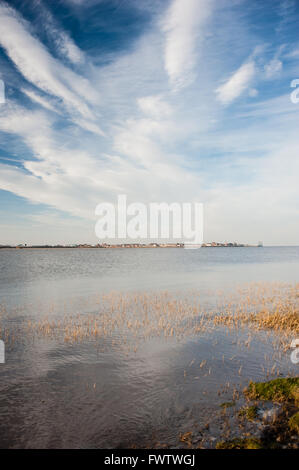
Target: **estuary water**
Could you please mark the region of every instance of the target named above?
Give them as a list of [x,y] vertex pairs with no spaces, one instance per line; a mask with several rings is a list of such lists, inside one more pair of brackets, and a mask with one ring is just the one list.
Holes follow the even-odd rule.
[[[165,309],[163,298],[167,297],[168,322],[177,322],[177,312],[183,312],[185,307],[178,308],[175,299],[184,299],[184,306],[194,294],[200,299],[201,308],[217,310],[218,298],[252,285],[267,285],[294,284],[299,281],[299,247],[221,248],[186,250],[180,248],[124,249],[0,249],[0,337],[6,345],[6,362],[0,365],[0,447],[23,448],[100,448],[160,446],[180,447],[180,435],[191,430],[198,430],[198,440],[210,419],[210,433],[217,435],[220,431],[210,418],[218,413],[220,403],[231,398],[233,388],[242,389],[250,379],[263,380],[276,353],[267,333],[262,331],[250,338],[250,348],[245,346],[248,341],[248,331],[229,331],[219,328],[193,335],[182,325],[182,336],[171,333],[166,335],[162,315],[158,322],[164,334],[157,334],[158,326],[143,334],[142,326],[137,327],[138,309],[143,304],[143,315],[148,303]],[[276,376],[298,375],[298,366],[291,363],[288,350],[275,357]],[[81,327],[87,317],[90,335],[80,335]],[[100,334],[95,333],[94,318],[104,325]]]

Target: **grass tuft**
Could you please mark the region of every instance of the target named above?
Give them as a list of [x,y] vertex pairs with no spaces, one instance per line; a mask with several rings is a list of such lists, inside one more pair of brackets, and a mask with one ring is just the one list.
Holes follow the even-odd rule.
[[299,435],[299,412],[298,410],[289,420],[289,427],[291,431],[294,431],[298,433]]
[[293,401],[297,402],[298,398],[299,388],[299,378],[279,378],[266,382],[250,382],[249,387],[245,390],[245,394],[249,399],[256,400],[265,400],[281,402],[286,401]]
[[234,439],[226,441],[221,441],[216,444],[216,448],[219,449],[262,449],[263,447],[260,439],[254,438],[246,438],[242,439],[238,438],[234,438]]
[[241,417],[243,417],[250,421],[251,421],[255,420],[258,416],[258,407],[254,405],[252,406],[244,407],[240,409],[238,415]]

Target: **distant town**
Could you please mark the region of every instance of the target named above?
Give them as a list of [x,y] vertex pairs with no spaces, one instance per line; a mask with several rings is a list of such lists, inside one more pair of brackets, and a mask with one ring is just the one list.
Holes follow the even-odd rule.
[[[42,248],[46,249],[55,248],[60,248],[97,249],[125,248],[184,248],[186,244],[182,243],[128,243],[116,244],[100,243],[98,244],[69,244],[65,245],[61,244],[55,245],[32,245],[22,244],[14,246],[15,245],[0,245],[0,249],[17,249]],[[222,243],[216,242],[211,242],[207,243],[204,243],[198,246],[205,247],[262,247],[264,243],[260,242],[256,245],[244,244],[233,242],[226,242]]]

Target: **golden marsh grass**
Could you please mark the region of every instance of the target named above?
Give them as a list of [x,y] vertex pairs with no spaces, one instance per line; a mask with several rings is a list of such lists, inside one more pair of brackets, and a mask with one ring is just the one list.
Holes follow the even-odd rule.
[[[221,292],[214,294],[214,306],[202,304],[200,293],[193,291],[180,297],[165,291],[157,293],[128,293],[112,292],[108,294],[97,295],[83,311],[88,308],[92,309],[92,313],[71,313],[72,303],[58,315],[56,313],[57,308],[54,304],[49,306],[47,313],[28,318],[23,314],[21,323],[17,328],[10,326],[7,320],[11,314],[5,305],[0,305],[0,334],[3,339],[15,341],[25,332],[27,337],[45,337],[72,343],[90,339],[95,340],[101,347],[101,339],[110,338],[113,344],[126,345],[134,343],[132,350],[136,350],[140,342],[153,338],[175,339],[179,341],[187,337],[193,337],[205,333],[210,333],[217,328],[224,327],[228,333],[235,331],[247,329],[249,333],[243,346],[249,349],[254,334],[259,331],[268,331],[275,334],[283,351],[289,348],[289,337],[299,336],[299,284],[252,284],[237,290],[228,296]],[[243,372],[240,367],[239,376]]]

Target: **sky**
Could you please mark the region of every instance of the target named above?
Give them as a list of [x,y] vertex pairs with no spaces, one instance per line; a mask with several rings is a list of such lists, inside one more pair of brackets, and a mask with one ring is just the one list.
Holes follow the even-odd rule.
[[260,240],[267,245],[299,245],[299,120],[299,100],[290,99],[296,91],[290,83],[299,78],[299,0],[130,0],[0,0],[0,77],[5,87],[5,101],[0,99],[0,244],[97,243],[95,228],[97,203],[116,202],[118,194],[126,194],[129,202],[202,202],[204,206],[204,241],[236,241],[240,243],[256,243]]

